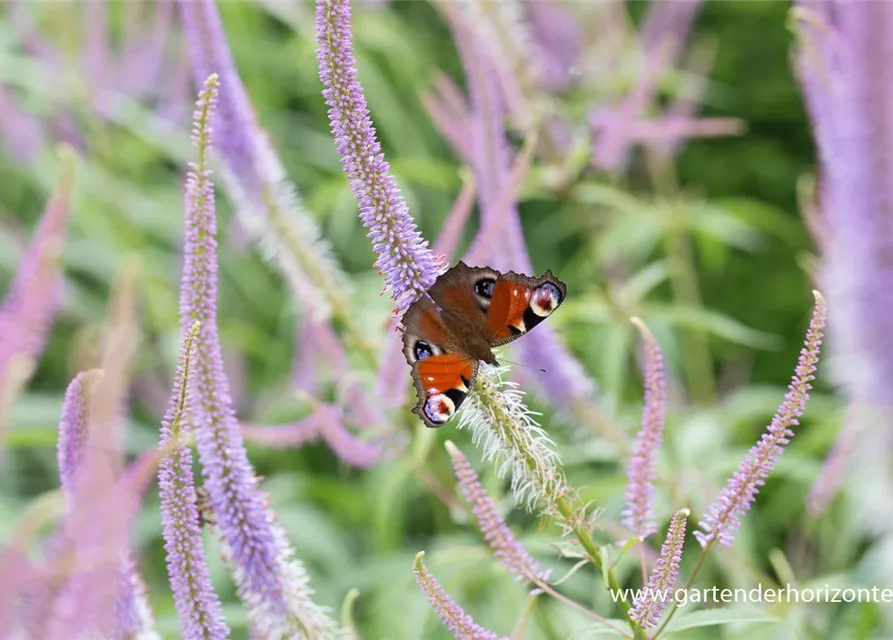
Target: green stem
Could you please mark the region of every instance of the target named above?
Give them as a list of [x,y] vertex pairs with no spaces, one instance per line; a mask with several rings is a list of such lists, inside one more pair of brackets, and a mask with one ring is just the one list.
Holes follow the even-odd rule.
[[[695,310],[702,306],[696,266],[688,226],[681,223],[676,208],[670,208],[668,212],[671,217],[666,239],[666,249],[674,298]],[[711,404],[715,398],[715,386],[712,360],[703,332],[689,327],[682,330],[682,345],[688,386],[693,400],[699,404]],[[672,202],[679,199],[680,191],[679,182],[672,159],[662,152],[650,150],[646,153],[646,164],[654,189],[665,201]]]
[[[595,543],[587,529],[577,522],[571,506],[565,498],[558,498],[556,506],[570,528],[579,541],[600,574],[604,573],[603,565],[599,546]],[[646,640],[647,637],[641,626],[628,616],[632,606],[625,598],[619,598],[618,603],[627,618],[635,640]],[[608,569],[607,574],[608,587],[615,594],[621,593],[621,588],[612,569]]]
[[[702,305],[694,256],[690,238],[673,211],[666,239],[666,248],[672,289],[675,299],[691,309],[699,309]],[[688,386],[693,400],[699,404],[711,404],[715,397],[715,386],[712,360],[704,334],[699,330],[687,327],[682,329],[682,343]]]

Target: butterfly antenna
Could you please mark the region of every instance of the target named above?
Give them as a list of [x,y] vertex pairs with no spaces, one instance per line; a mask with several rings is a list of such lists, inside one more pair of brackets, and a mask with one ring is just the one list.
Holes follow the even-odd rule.
[[531,365],[504,359],[505,358],[500,358],[500,361],[509,364],[516,366],[532,369],[545,373],[548,373],[548,370],[544,368]]

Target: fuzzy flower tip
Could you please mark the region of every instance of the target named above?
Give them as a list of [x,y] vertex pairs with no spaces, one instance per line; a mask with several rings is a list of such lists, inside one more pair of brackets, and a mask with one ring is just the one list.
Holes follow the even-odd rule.
[[706,517],[700,524],[701,531],[695,531],[694,535],[704,548],[717,540],[723,545],[730,546],[740,525],[740,518],[747,513],[775,463],[794,434],[792,427],[797,426],[804,411],[817,366],[826,318],[826,307],[825,300],[818,291],[813,291],[816,303],[794,375],[785,398],[760,441],[754,445],[739,467],[728,480],[726,486],[708,510]]
[[522,578],[535,583],[544,582],[548,579],[548,574],[528,553],[513,535],[485,490],[464,454],[452,442],[446,441],[446,447],[451,459],[455,475],[467,501],[471,506],[479,528],[485,540],[506,569]]
[[539,504],[546,506],[553,504],[567,492],[558,454],[552,449],[554,443],[536,421],[535,416],[523,403],[523,393],[517,389],[517,385],[501,378],[508,368],[482,366],[475,378],[457,428],[471,429],[473,443],[483,449],[484,460],[497,462],[498,473],[503,476],[510,471],[512,476],[511,489],[517,501],[530,509]]
[[377,257],[376,266],[383,275],[399,308],[403,308],[430,288],[439,274],[440,266],[420,234],[385,160],[371,120],[363,90],[358,80],[353,53],[350,4],[348,0],[317,0],[316,28],[320,77],[326,88],[322,93],[329,108],[329,119],[337,150],[342,158],[343,168],[350,180],[363,224],[367,227]]
[[678,578],[686,528],[686,522],[690,513],[689,509],[681,509],[675,512],[659,557],[640,598],[635,601],[633,607],[628,614],[631,619],[638,622],[645,628],[656,626],[662,611],[669,599],[667,595],[673,590]]
[[488,630],[476,624],[472,618],[445,592],[436,579],[423,564],[424,551],[417,554],[413,571],[420,589],[426,596],[445,626],[453,633],[455,638],[462,640],[507,640]]
[[220,603],[213,589],[204,552],[193,475],[193,461],[191,449],[182,439],[188,435],[188,424],[186,420],[190,380],[194,364],[194,344],[200,325],[197,321],[183,339],[169,406],[161,425],[161,448],[170,448],[170,453],[162,459],[159,471],[159,485],[167,565],[176,607],[184,637],[190,639],[204,638],[215,639],[228,637],[229,631],[223,619]]
[[240,597],[246,604],[252,625],[264,637],[294,636],[298,634],[323,640],[334,637],[336,626],[325,609],[312,602],[308,580],[285,535],[268,506],[268,496],[258,488],[258,480],[247,454],[235,415],[223,361],[217,326],[217,307],[218,269],[215,237],[217,224],[213,188],[207,164],[211,148],[210,123],[216,101],[217,77],[213,74],[207,80],[198,100],[192,141],[198,146],[198,161],[192,164],[186,187],[185,242],[180,304],[181,328],[184,336],[196,321],[202,322],[194,343],[194,373],[192,378],[190,412],[195,422],[197,446],[210,503],[217,520]]
[[81,466],[81,461],[88,436],[88,428],[90,417],[90,397],[103,376],[103,370],[96,369],[77,374],[68,387],[64,398],[58,436],[57,457],[61,489],[70,501],[75,490],[77,472]]
[[628,470],[628,483],[626,495],[627,506],[623,514],[623,524],[633,531],[637,536],[645,537],[656,532],[656,525],[653,510],[654,489],[653,484],[655,478],[656,456],[662,439],[666,413],[666,384],[661,350],[653,334],[639,318],[631,318],[632,322],[637,326],[643,338],[645,354],[645,371],[644,375],[645,393],[642,426],[636,438]]

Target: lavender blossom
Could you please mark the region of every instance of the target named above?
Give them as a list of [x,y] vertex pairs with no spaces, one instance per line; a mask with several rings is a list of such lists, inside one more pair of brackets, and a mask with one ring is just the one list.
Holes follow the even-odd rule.
[[643,538],[657,532],[653,509],[654,495],[654,483],[656,472],[656,456],[661,444],[666,414],[666,386],[662,356],[659,344],[647,326],[639,318],[631,318],[641,333],[645,348],[645,393],[642,426],[636,438],[628,468],[628,482],[626,496],[627,505],[623,515],[623,523],[638,536]]
[[257,477],[248,459],[230,396],[228,381],[223,371],[222,355],[217,326],[217,296],[216,217],[213,186],[206,162],[211,145],[210,122],[216,101],[217,77],[212,75],[206,81],[197,104],[193,140],[198,149],[198,160],[192,167],[186,184],[186,238],[180,300],[181,328],[185,335],[195,321],[202,322],[195,344],[195,369],[190,410],[196,425],[197,446],[211,505],[218,519],[219,529],[227,547],[227,556],[241,597],[247,606],[252,625],[266,638],[295,635],[324,639],[334,637],[335,625],[325,609],[315,604],[301,563],[297,560],[284,532],[268,506],[268,497],[259,489]]
[[189,428],[186,412],[190,403],[190,386],[194,363],[194,345],[200,325],[197,321],[183,338],[169,406],[161,425],[161,448],[171,448],[171,452],[162,459],[159,471],[159,486],[167,565],[177,611],[184,638],[227,638],[230,632],[223,618],[220,602],[212,587],[202,541],[193,475],[193,459],[191,449],[185,441]]
[[344,170],[350,180],[363,224],[369,229],[377,259],[375,265],[384,276],[386,285],[390,287],[398,309],[405,309],[413,300],[427,292],[444,268],[436,259],[421,236],[390,171],[390,165],[384,159],[368,110],[363,90],[358,80],[353,53],[350,4],[348,0],[317,0],[316,24],[320,78],[327,88],[322,92],[329,107],[329,117],[338,152],[342,157]]
[[662,611],[670,599],[666,596],[671,593],[677,582],[678,578],[686,528],[686,522],[691,510],[683,508],[675,512],[669,528],[658,559],[645,587],[642,591],[642,596],[634,602],[629,614],[630,619],[639,622],[643,628],[655,627]]
[[506,640],[476,624],[473,620],[443,589],[434,577],[426,568],[423,563],[424,551],[417,554],[413,571],[420,588],[426,596],[445,626],[460,640]]
[[506,570],[534,583],[545,582],[548,578],[548,572],[540,567],[513,535],[485,490],[464,454],[448,440],[445,445],[451,458],[455,475],[477,521],[479,529],[496,556],[502,563]]
[[0,305],[0,388],[4,388],[8,370],[14,358],[36,359],[41,355],[59,303],[61,283],[60,258],[67,233],[71,192],[74,178],[74,153],[68,146],[62,146],[59,151],[62,168],[55,192],[46,207],[27,250],[17,270],[7,295]]
[[524,503],[530,511],[537,504],[548,507],[564,496],[567,491],[558,454],[552,449],[554,443],[536,421],[535,416],[523,403],[523,394],[514,383],[502,380],[507,367],[488,367],[482,367],[476,376],[457,425],[457,429],[469,429],[472,433],[472,442],[483,450],[484,460],[496,462],[499,476],[511,472],[511,489],[518,503]]
[[740,525],[740,519],[748,512],[765,480],[791,438],[795,435],[792,427],[797,426],[804,411],[818,362],[826,317],[826,302],[818,291],[813,291],[816,302],[797,367],[785,398],[760,441],[753,446],[738,468],[729,479],[724,489],[709,508],[704,520],[700,524],[702,531],[695,531],[694,535],[704,548],[717,541],[726,546],[730,546]]

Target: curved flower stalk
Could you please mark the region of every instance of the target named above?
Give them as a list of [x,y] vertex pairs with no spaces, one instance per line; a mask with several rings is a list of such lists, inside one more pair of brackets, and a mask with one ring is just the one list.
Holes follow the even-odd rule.
[[436,579],[427,569],[423,563],[424,552],[419,552],[416,557],[413,572],[420,588],[426,596],[443,623],[454,635],[458,640],[508,640],[476,624],[472,618],[445,592]]
[[647,584],[642,591],[643,596],[635,601],[633,607],[629,612],[629,617],[640,623],[642,627],[647,628],[656,626],[662,612],[670,599],[666,596],[673,591],[678,579],[686,528],[687,519],[690,514],[690,509],[681,509],[676,511],[673,517],[654,569],[648,580]]
[[546,582],[549,573],[534,560],[514,536],[485,490],[464,454],[448,440],[445,445],[452,461],[453,469],[466,500],[472,508],[478,527],[484,538],[506,570],[534,583]]
[[567,491],[558,454],[552,449],[554,443],[537,423],[535,416],[523,402],[523,393],[517,389],[517,385],[502,378],[508,367],[491,367],[482,365],[473,383],[457,427],[471,430],[473,443],[483,450],[484,460],[495,462],[500,477],[511,472],[511,489],[518,503],[524,503],[530,511],[537,505],[549,507],[565,496]]
[[201,324],[197,321],[183,338],[169,406],[161,424],[161,448],[171,448],[171,452],[163,457],[159,471],[159,486],[162,516],[162,529],[167,555],[167,568],[184,639],[216,639],[229,637],[229,630],[224,621],[220,602],[212,587],[199,524],[199,512],[193,478],[193,458],[191,449],[184,439],[189,435],[188,412],[191,378],[194,367],[194,344]]
[[276,522],[246,452],[230,396],[228,381],[224,373],[217,324],[217,297],[216,216],[213,187],[207,165],[208,154],[211,148],[210,123],[216,101],[217,77],[212,75],[206,81],[197,103],[193,141],[198,149],[198,161],[192,165],[186,184],[186,238],[180,301],[181,329],[185,335],[195,321],[202,322],[195,344],[195,368],[190,411],[194,419],[198,450],[209,498],[225,543],[230,567],[254,628],[265,637],[300,636],[325,640],[334,636],[336,627],[327,610],[315,604],[301,563],[297,560],[284,532]]
[[[73,187],[75,155],[69,146],[61,146],[58,151],[61,164],[61,173],[55,190],[37,226],[31,241],[11,283],[8,293],[0,305],[0,390],[10,386],[21,387],[22,381],[14,385],[6,377],[21,378],[20,369],[24,360],[36,360],[42,352],[58,308],[62,281],[60,261],[68,229],[71,193]],[[12,403],[10,398],[3,397],[4,404]],[[8,370],[14,365],[18,368],[15,372]]]
[[317,405],[311,415],[292,424],[277,426],[242,424],[241,429],[245,439],[270,446],[298,448],[308,443],[322,439],[341,460],[357,468],[369,468],[379,461],[381,456],[380,446],[362,441],[355,437],[345,426],[340,408],[331,404],[316,403]]
[[196,85],[200,86],[213,71],[221,76],[221,83],[215,120],[220,158],[222,162],[224,182],[236,205],[239,216],[266,258],[281,271],[308,314],[319,320],[327,320],[334,310],[341,318],[347,314],[348,280],[341,271],[313,216],[307,211],[295,186],[287,177],[283,166],[268,136],[259,125],[249,97],[235,66],[214,0],[180,0],[180,10],[190,54],[190,60]]
[[644,538],[657,532],[653,509],[654,495],[654,483],[656,471],[656,456],[661,444],[666,414],[666,384],[661,350],[653,334],[639,318],[631,318],[641,333],[645,351],[645,393],[642,426],[636,438],[628,468],[628,482],[626,494],[627,505],[622,515],[623,523],[637,536]]
[[350,5],[348,0],[316,0],[316,28],[320,77],[326,88],[323,92],[329,112],[332,133],[359,208],[361,221],[369,229],[377,259],[375,265],[383,275],[400,312],[414,300],[427,292],[445,266],[436,259],[421,236],[384,158],[371,120],[363,91],[358,79],[353,52]]
[[725,487],[709,508],[704,519],[700,524],[701,531],[695,531],[694,536],[704,548],[717,541],[726,546],[730,546],[740,525],[740,520],[750,509],[759,491],[790,439],[795,435],[792,428],[799,424],[799,418],[803,415],[818,362],[826,317],[826,303],[819,291],[813,291],[816,303],[795,372],[784,400],[759,442],[753,446],[738,468],[729,479]]

